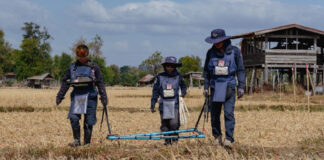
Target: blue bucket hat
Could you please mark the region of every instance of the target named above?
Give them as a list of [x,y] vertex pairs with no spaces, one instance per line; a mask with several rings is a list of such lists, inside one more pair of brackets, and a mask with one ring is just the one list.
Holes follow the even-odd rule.
[[176,67],[180,67],[183,65],[181,63],[177,63],[177,58],[173,56],[168,56],[168,58],[167,56],[162,64],[164,66],[168,64],[175,65]]
[[208,43],[215,44],[213,43],[218,43],[231,38],[231,36],[226,36],[225,31],[222,29],[216,29],[212,31],[211,32],[211,36],[208,37],[204,40]]

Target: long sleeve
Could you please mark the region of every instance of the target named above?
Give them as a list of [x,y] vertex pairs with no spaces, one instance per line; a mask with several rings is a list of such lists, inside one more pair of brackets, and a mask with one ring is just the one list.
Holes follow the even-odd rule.
[[186,97],[185,96],[187,92],[186,91],[186,87],[183,76],[180,76],[180,83],[181,93],[182,97]]
[[67,80],[70,79],[70,69],[68,68],[64,75],[62,80],[60,89],[57,95],[57,97],[60,97],[58,98],[63,99],[70,86],[69,85],[68,83],[67,85]]
[[94,66],[96,80],[95,83],[98,89],[99,95],[100,93],[100,98],[101,102],[106,102],[108,105],[108,99],[105,87],[104,79],[102,75],[101,71],[98,65],[96,63]]
[[237,74],[238,84],[238,88],[244,89],[245,87],[245,68],[243,63],[243,59],[240,51],[238,48],[234,48],[235,50],[235,60],[237,67]]
[[151,105],[155,105],[155,104],[157,101],[159,97],[159,87],[160,89],[159,85],[160,83],[159,76],[156,76],[156,79],[154,83],[152,92]]
[[205,61],[203,74],[204,80],[204,89],[208,89],[209,88],[210,74],[208,70],[208,64],[210,59],[209,54],[210,56],[209,52],[209,50],[206,55],[206,57]]

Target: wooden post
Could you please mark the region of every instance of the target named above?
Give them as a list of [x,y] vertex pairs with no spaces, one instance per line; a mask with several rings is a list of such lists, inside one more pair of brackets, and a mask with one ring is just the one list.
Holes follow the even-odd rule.
[[[296,91],[295,82],[295,78],[296,66],[294,65],[292,76],[293,87],[294,99],[294,103],[296,103]],[[294,105],[295,107],[295,111],[296,109],[296,105]]]
[[267,63],[265,63],[264,74],[264,83],[267,84],[268,82],[268,68]]
[[313,73],[313,81],[312,82],[314,86],[313,91],[314,95],[316,95],[316,91],[317,81],[317,66],[318,65],[314,64]]
[[307,90],[308,102],[307,100],[308,113],[310,110],[310,100],[309,85],[309,73],[308,66],[306,63],[306,76],[307,86]]
[[317,51],[317,38],[314,38],[314,50]]
[[[321,47],[322,60],[320,61],[323,63],[322,66],[322,82],[323,92],[324,92],[324,63],[323,62],[324,58],[324,54],[323,47]],[[323,95],[324,93],[322,93]]]
[[248,93],[248,86],[247,75],[245,78],[245,93]]
[[192,74],[189,73],[190,79],[190,87],[193,87],[193,83]]
[[295,76],[294,74],[295,78],[294,80],[296,81],[297,79],[297,67],[295,62],[294,67],[295,74],[294,72]]
[[255,66],[252,71],[252,73],[250,83],[250,89],[249,93],[251,94],[253,90],[253,84],[255,83],[253,83],[255,75]]
[[200,90],[201,86],[201,81],[202,80],[198,79],[199,83],[199,86],[198,86]]
[[272,87],[274,93],[275,86],[276,74],[272,74],[272,73],[271,71],[272,83]]
[[[259,76],[261,76],[260,79],[260,87],[261,93],[263,93],[264,79],[264,73],[263,73]],[[264,72],[264,71],[263,70],[263,72]]]
[[310,83],[312,87],[312,94],[315,95],[315,86],[314,81],[310,74],[309,70],[308,69],[308,74]]
[[279,69],[277,69],[277,76],[278,80],[279,92],[279,101],[281,101],[281,80],[280,76]]

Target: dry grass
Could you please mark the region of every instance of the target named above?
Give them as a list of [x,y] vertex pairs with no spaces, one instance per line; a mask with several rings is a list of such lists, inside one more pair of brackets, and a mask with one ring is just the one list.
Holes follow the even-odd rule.
[[[35,110],[12,110],[15,112],[0,112],[0,159],[29,159],[33,158],[58,159],[80,158],[109,159],[226,159],[324,159],[324,112],[315,112],[308,113],[304,111],[278,111],[270,108],[254,110],[236,110],[235,149],[230,151],[212,145],[211,127],[210,123],[206,124],[207,138],[201,139],[180,140],[179,144],[168,147],[163,146],[162,141],[106,141],[107,130],[104,124],[103,130],[99,133],[99,124],[95,125],[92,142],[90,146],[75,148],[66,147],[68,142],[73,141],[69,121],[66,117],[69,104],[68,94],[60,107],[64,109],[54,109],[55,98],[58,88],[43,90],[0,88],[0,107],[5,108],[25,108],[29,106]],[[109,117],[114,133],[119,134],[142,133],[159,131],[160,122],[158,113],[152,114],[147,109],[150,103],[151,88],[131,88],[116,87],[107,89],[110,99]],[[269,93],[264,95],[250,95],[237,102],[239,107],[275,106],[279,105],[284,107],[296,105],[302,107],[306,106],[301,95],[295,105],[291,95],[273,95]],[[201,95],[201,89],[192,89],[185,100],[189,108],[193,110],[188,126],[193,127],[199,113],[197,111],[204,101]],[[312,105],[321,106],[320,101],[324,96],[314,96],[312,100]],[[100,121],[101,111],[100,106],[97,115]]]

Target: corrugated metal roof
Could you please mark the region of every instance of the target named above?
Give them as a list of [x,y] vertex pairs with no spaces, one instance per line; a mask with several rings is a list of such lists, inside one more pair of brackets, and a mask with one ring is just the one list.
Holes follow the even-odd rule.
[[262,30],[251,32],[240,34],[232,36],[232,39],[234,39],[238,38],[254,36],[261,35],[268,33],[274,32],[276,31],[283,30],[291,28],[297,28],[303,30],[304,30],[318,34],[322,36],[324,36],[324,31],[309,27],[297,24],[287,24],[289,25],[280,26],[272,28]]
[[29,80],[44,80],[46,77],[47,80],[51,80],[54,78],[49,74],[51,73],[45,73],[41,75],[33,76],[26,79]]
[[148,74],[146,75],[139,80],[139,82],[143,82],[142,83],[153,81],[153,79],[156,77],[150,74]]

